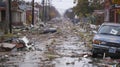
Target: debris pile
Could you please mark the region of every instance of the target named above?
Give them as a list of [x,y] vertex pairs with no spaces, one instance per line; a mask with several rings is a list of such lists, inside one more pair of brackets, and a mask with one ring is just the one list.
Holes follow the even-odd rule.
[[15,48],[19,49],[17,50],[25,48],[28,49],[26,50],[30,49],[34,50],[36,48],[32,47],[35,46],[31,43],[30,42],[26,36],[24,36],[20,38],[9,38],[8,40],[4,40],[4,41],[0,43],[0,51],[10,51]]

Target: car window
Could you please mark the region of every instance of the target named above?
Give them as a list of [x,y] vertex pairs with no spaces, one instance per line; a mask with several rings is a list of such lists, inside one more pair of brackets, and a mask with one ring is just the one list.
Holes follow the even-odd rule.
[[106,25],[102,26],[99,30],[98,33],[103,34],[118,35],[120,35],[120,27],[118,26],[106,26],[108,25],[104,26]]

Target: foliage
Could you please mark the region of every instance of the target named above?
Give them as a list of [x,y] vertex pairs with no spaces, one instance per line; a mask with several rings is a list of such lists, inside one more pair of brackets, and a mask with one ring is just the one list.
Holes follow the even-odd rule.
[[85,16],[86,12],[87,14],[89,10],[87,9],[90,9],[88,5],[89,5],[88,1],[84,0],[78,0],[77,6],[75,7],[74,8],[75,14],[77,14],[79,16]]
[[79,16],[84,16],[85,17],[90,14],[95,10],[98,10],[103,8],[103,4],[102,6],[99,2],[95,1],[92,3],[88,2],[88,0],[78,0],[78,1],[77,5],[73,8],[76,15],[77,14]]

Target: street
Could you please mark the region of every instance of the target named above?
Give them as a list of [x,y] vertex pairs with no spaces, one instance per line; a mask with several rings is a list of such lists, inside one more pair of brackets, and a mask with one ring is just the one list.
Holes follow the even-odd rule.
[[[56,27],[60,30],[59,31],[55,33],[41,34],[36,34],[32,35],[31,33],[27,34],[26,34],[28,38],[34,42],[35,42],[35,47],[36,49],[32,51],[14,51],[14,50],[11,52],[5,52],[7,53],[1,52],[1,56],[5,56],[7,55],[8,57],[6,61],[5,59],[5,62],[0,65],[10,66],[13,67],[11,66],[28,67],[37,67],[41,66],[46,67],[73,67],[74,64],[75,67],[79,67],[79,65],[83,64],[80,59],[82,59],[83,55],[84,55],[90,52],[85,46],[83,41],[82,43],[80,36],[78,36],[74,33],[72,29],[74,26],[71,22],[64,19],[63,22],[55,22],[57,23],[51,22],[47,22],[50,24],[54,27]],[[88,60],[91,60],[89,59],[91,58],[87,59]],[[85,61],[87,62],[89,61]]]
[[65,0],[0,0],[0,67],[120,67],[120,18],[120,1],[118,0]]
[[[95,59],[97,58],[92,58],[91,55],[92,55],[90,49],[91,49],[90,44],[87,43],[87,39],[91,38],[89,36],[88,38],[86,37],[85,39],[80,36],[80,32],[87,36],[86,32],[82,29],[80,31],[80,27],[82,26],[76,25],[75,25],[71,22],[66,19],[61,19],[61,21],[56,20],[51,22],[51,21],[48,22],[46,26],[48,27],[52,27],[57,28],[57,32],[53,33],[41,34],[35,33],[35,30],[33,35],[33,33],[27,33],[22,36],[26,36],[30,41],[34,42],[34,45],[35,49],[33,50],[19,50],[13,49],[12,51],[8,52],[0,52],[0,67],[102,67],[106,65],[108,64],[106,63],[111,62],[112,63],[115,61],[108,58],[106,59],[108,60],[111,60],[110,62],[108,61],[109,62],[104,63],[103,62],[107,61],[102,58]],[[54,22],[57,21],[59,22]]]

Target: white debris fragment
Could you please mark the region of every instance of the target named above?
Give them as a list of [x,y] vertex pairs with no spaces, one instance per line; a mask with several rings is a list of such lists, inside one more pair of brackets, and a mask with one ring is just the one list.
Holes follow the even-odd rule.
[[18,53],[19,56],[23,54],[19,53]]
[[95,29],[97,28],[96,25],[90,24],[90,28]]
[[86,58],[89,56],[87,55],[82,56],[85,58]]
[[28,49],[36,50],[35,49],[35,47],[34,49],[33,44],[30,44],[29,46],[29,41],[27,37],[25,35],[23,38],[19,38],[19,39],[24,41],[25,45],[27,48]]
[[7,58],[10,56],[6,55],[4,56]]

